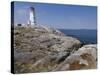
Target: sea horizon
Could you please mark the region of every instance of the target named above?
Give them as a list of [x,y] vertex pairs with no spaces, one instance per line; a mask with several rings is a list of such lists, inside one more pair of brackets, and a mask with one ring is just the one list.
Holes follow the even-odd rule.
[[83,43],[87,43],[85,44],[91,43],[95,43],[96,45],[97,41],[97,29],[57,29],[59,30],[65,34],[65,35],[74,37],[78,39]]

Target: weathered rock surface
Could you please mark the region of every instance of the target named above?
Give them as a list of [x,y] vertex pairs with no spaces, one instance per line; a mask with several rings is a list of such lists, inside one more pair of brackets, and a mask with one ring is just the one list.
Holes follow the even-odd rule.
[[67,58],[66,59],[66,60],[55,68],[53,68],[55,69],[51,71],[59,71],[70,70],[74,70],[87,69],[96,69],[97,67],[97,48],[96,44],[92,44],[90,45],[85,45],[81,48],[79,48],[79,50],[74,53]]
[[[73,37],[69,36],[65,36],[65,34],[64,34],[58,30],[43,26],[36,26],[34,27],[15,27],[14,30],[14,63],[14,69],[15,73],[19,73],[34,72],[39,72],[56,71],[67,70],[74,69],[84,69],[84,66],[88,68],[95,68],[96,66],[96,45],[87,45],[81,48],[80,49],[81,43],[78,39],[77,39]],[[82,64],[83,67],[81,68],[79,66],[77,67],[73,64],[78,64],[78,65]],[[88,65],[93,64],[95,64],[92,67]],[[92,58],[94,59],[91,59]],[[91,62],[88,62],[89,61]]]

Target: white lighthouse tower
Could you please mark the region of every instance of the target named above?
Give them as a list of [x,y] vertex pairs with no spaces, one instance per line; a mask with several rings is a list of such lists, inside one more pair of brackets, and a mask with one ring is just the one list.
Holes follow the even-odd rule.
[[29,15],[29,19],[28,24],[30,26],[35,26],[36,24],[35,11],[36,10],[32,7],[30,7],[29,13],[30,11]]

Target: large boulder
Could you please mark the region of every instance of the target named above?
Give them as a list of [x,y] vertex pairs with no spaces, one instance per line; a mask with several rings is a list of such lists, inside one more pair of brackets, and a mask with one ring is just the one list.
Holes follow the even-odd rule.
[[58,71],[71,70],[87,69],[96,69],[97,67],[97,45],[95,44],[92,44],[88,45],[84,45],[83,47],[79,48],[79,50],[74,53],[67,58],[66,59],[66,60],[52,70],[53,71]]

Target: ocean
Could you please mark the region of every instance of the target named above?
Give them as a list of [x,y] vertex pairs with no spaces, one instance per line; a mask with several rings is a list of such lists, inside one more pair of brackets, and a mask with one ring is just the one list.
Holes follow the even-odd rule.
[[82,42],[86,44],[89,43],[87,44],[92,43],[97,43],[97,30],[95,30],[89,29],[91,30],[83,29],[77,29],[79,30],[75,29],[59,29],[60,31],[69,36],[70,36],[74,37],[78,39]]

